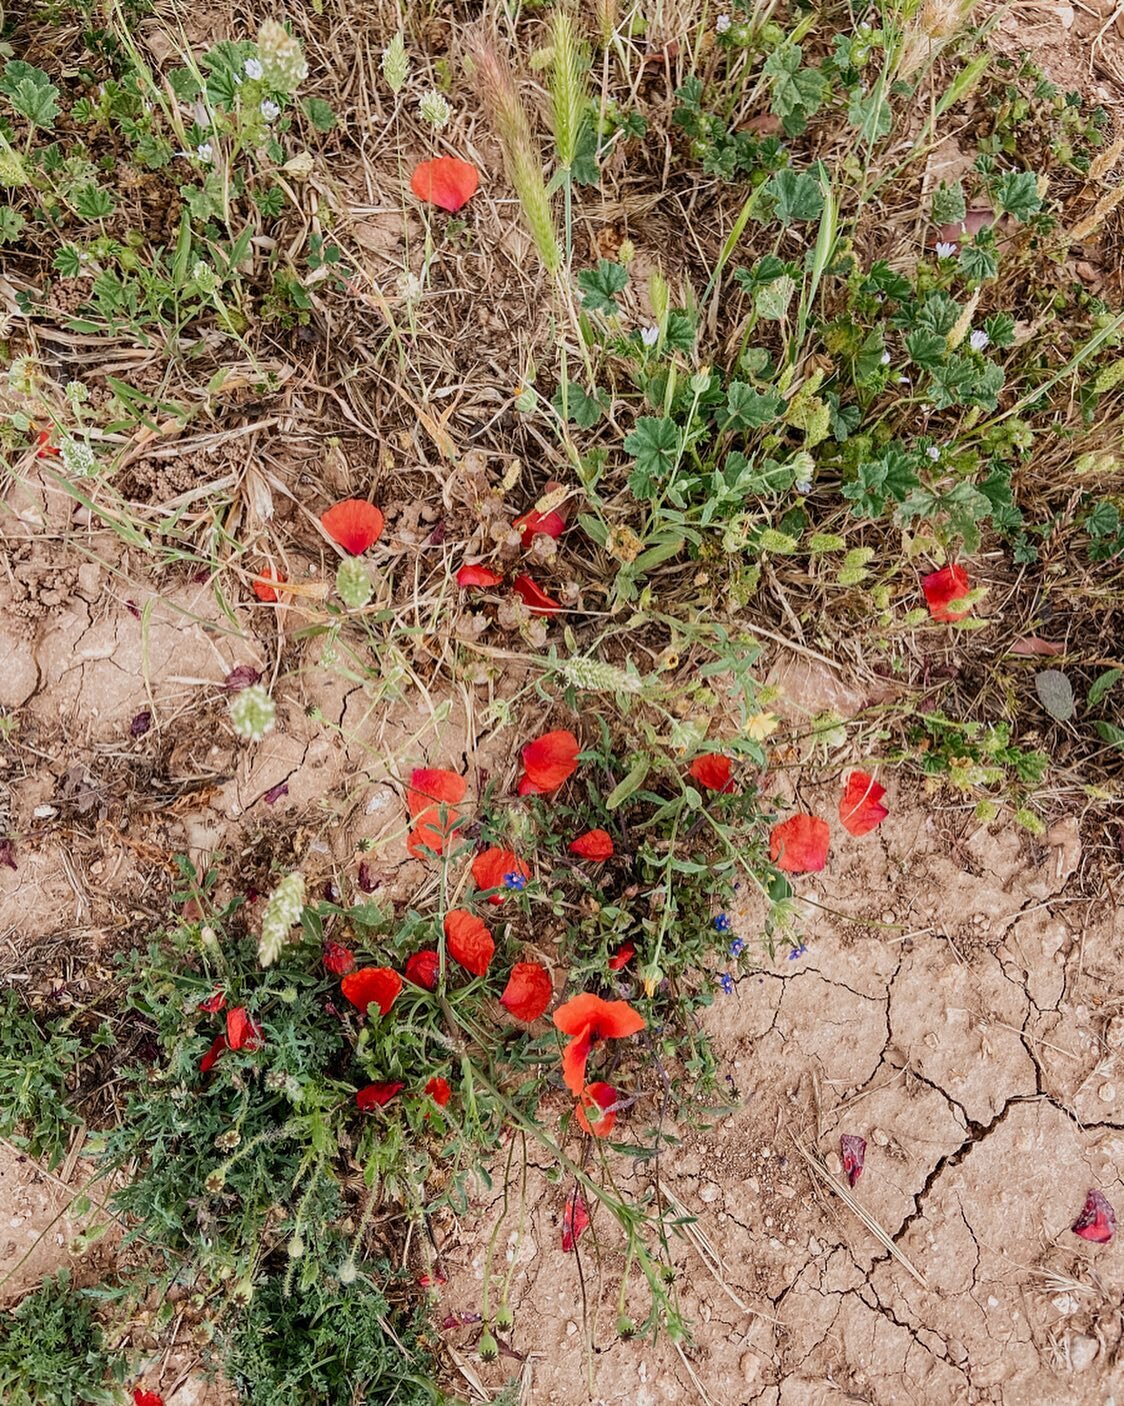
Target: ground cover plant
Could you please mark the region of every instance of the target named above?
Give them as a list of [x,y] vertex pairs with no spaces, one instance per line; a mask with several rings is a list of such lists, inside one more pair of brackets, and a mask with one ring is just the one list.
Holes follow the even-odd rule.
[[[691,1340],[674,1251],[694,1222],[662,1194],[660,1159],[732,1106],[705,1021],[744,981],[798,969],[811,910],[800,878],[878,841],[895,773],[989,823],[1002,816],[1041,838],[1068,797],[1109,835],[1124,761],[1118,611],[1124,562],[1120,284],[1106,273],[1119,246],[1123,143],[1106,110],[994,46],[1004,12],[941,0],[713,7],[473,5],[448,15],[326,2],[283,15],[168,16],[144,6],[34,5],[4,21],[0,105],[4,493],[19,549],[42,536],[103,567],[141,633],[145,684],[158,599],[224,646],[262,646],[171,714],[152,699],[131,717],[112,773],[141,785],[134,750],[160,739],[146,782],[163,795],[188,733],[226,747],[231,773],[305,726],[346,750],[348,772],[294,824],[274,809],[290,789],[278,780],[199,865],[180,852],[159,903],[105,966],[102,990],[72,1013],[9,989],[0,1008],[0,1133],[53,1171],[88,1126],[90,1237],[120,1233],[123,1273],[96,1286],[47,1283],[4,1325],[0,1362],[18,1399],[158,1402],[152,1351],[188,1340],[246,1402],[416,1402],[460,1398],[431,1323],[447,1268],[435,1224],[470,1212],[481,1186],[524,1200],[529,1167],[565,1190],[558,1253],[615,1256],[617,1335]],[[850,658],[873,702],[797,714],[761,665],[770,640],[819,665]],[[488,1244],[471,1344],[477,1362],[514,1361],[514,1262]],[[380,784],[386,828],[341,865],[312,830],[358,829]],[[1112,1240],[1112,1204],[1095,1187],[1073,1233],[1091,1244]],[[492,751],[451,748],[445,727],[460,699]],[[844,1133],[841,1166],[852,1189],[863,1171],[866,1141]],[[18,874],[29,838],[7,822],[0,862]],[[78,777],[67,801],[78,818],[109,803]],[[20,747],[19,709],[3,714],[3,746]],[[647,1191],[625,1190],[621,1167],[652,1173]],[[730,910],[750,902],[754,934],[735,932]],[[219,776],[197,750],[191,787]]]

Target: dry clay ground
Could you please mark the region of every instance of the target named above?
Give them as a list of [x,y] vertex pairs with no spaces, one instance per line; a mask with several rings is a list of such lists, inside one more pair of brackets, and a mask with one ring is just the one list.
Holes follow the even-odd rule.
[[[512,1201],[498,1237],[514,1265],[512,1350],[487,1369],[471,1356],[485,1249],[502,1202],[483,1193],[467,1223],[439,1226],[447,1282],[434,1297],[434,1323],[464,1371],[460,1389],[470,1397],[519,1375],[525,1403],[714,1401],[722,1406],[914,1406],[918,1403],[1095,1406],[1123,1403],[1124,1248],[1087,1246],[1067,1230],[1092,1185],[1124,1210],[1124,926],[1096,878],[1100,838],[1075,814],[1059,819],[1042,843],[1005,825],[978,826],[970,807],[890,787],[891,817],[873,837],[836,846],[825,874],[804,881],[807,954],[743,978],[708,1018],[733,1112],[702,1130],[681,1126],[682,1146],[621,1184],[640,1197],[654,1185],[698,1219],[675,1249],[690,1344],[620,1342],[614,1332],[621,1255],[601,1214],[573,1256],[560,1252],[563,1187],[531,1177],[524,1202]],[[255,751],[235,746],[226,726],[222,679],[240,663],[268,671],[300,608],[219,614],[207,583],[147,587],[143,564],[101,532],[62,547],[56,534],[82,525],[59,501],[30,489],[7,526],[7,580],[0,582],[0,704],[18,713],[19,735],[1,753],[18,869],[0,868],[0,975],[33,988],[43,969],[59,973],[52,997],[65,1007],[100,989],[113,952],[160,921],[174,854],[252,856],[257,835],[284,828],[310,878],[336,876],[351,895],[360,841],[371,839],[383,897],[411,897],[419,872],[405,863],[391,773],[420,755],[438,764],[510,769],[514,740],[483,722],[491,685],[447,700],[447,711],[412,693],[390,718],[304,645],[301,670],[276,679],[278,731]],[[84,1176],[80,1136],[55,1176],[0,1144],[0,1293],[13,1299],[71,1256],[67,1203]],[[1118,97],[1112,14],[1054,6],[1030,12],[1022,33],[1060,82]],[[777,650],[769,662],[792,707],[862,706],[862,692]],[[218,1406],[230,1397],[191,1372],[190,1354],[154,1357],[149,1373],[171,1406]],[[867,1167],[853,1194],[863,1218],[840,1197],[839,1133],[868,1139]],[[102,1243],[75,1268],[92,1279],[111,1253]],[[759,917],[747,908],[736,925],[753,943]],[[152,727],[134,738],[133,720],[147,711]]]

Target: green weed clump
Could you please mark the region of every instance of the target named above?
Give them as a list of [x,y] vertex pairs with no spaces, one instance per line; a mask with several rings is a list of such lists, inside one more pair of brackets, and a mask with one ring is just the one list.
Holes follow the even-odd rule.
[[74,1286],[67,1271],[48,1279],[8,1314],[0,1316],[0,1397],[9,1406],[118,1406],[125,1373],[125,1357],[108,1349],[104,1333],[94,1315],[95,1296]]

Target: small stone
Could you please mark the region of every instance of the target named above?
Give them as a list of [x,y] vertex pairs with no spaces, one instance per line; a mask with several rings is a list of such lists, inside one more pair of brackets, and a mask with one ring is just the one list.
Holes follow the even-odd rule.
[[793,1200],[796,1195],[796,1188],[790,1184],[786,1183],[779,1183],[776,1189],[779,1196],[785,1199]]
[[1106,1044],[1111,1048],[1119,1048],[1124,1046],[1124,1016],[1115,1016],[1107,1022],[1104,1036]]
[[1106,1082],[1099,1086],[1098,1091],[1098,1096],[1101,1101],[1105,1103],[1111,1103],[1115,1101],[1116,1097],[1116,1091],[1115,1086],[1111,1083]]
[[566,1333],[567,1337],[573,1337],[578,1331],[578,1325],[572,1321],[568,1321],[566,1325]]
[[1098,1353],[1099,1345],[1096,1339],[1086,1335],[1076,1334],[1066,1340],[1066,1347],[1069,1364],[1072,1371],[1077,1372],[1084,1372],[1092,1365]]
[[760,1357],[752,1352],[744,1352],[739,1360],[739,1367],[744,1381],[749,1385],[756,1383],[760,1377],[762,1369],[762,1362]]
[[842,1173],[842,1162],[840,1157],[834,1152],[829,1152],[824,1159],[826,1167],[831,1174],[837,1176]]
[[708,1204],[715,1202],[721,1194],[719,1187],[713,1183],[709,1183],[702,1188],[699,1194],[701,1201]]
[[58,814],[57,808],[48,804],[43,804],[35,807],[32,813],[34,819],[39,820],[47,820],[55,818]]
[[871,1139],[877,1146],[886,1147],[890,1141],[890,1137],[885,1131],[880,1128],[874,1128],[871,1133]]

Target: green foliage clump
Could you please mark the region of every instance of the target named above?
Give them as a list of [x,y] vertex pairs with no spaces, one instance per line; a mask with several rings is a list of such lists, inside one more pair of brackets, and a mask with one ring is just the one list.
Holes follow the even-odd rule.
[[122,1397],[114,1384],[123,1381],[125,1360],[107,1349],[102,1332],[93,1315],[91,1298],[73,1286],[66,1270],[61,1272],[24,1299],[11,1314],[0,1318],[0,1399],[8,1406],[117,1406]]

